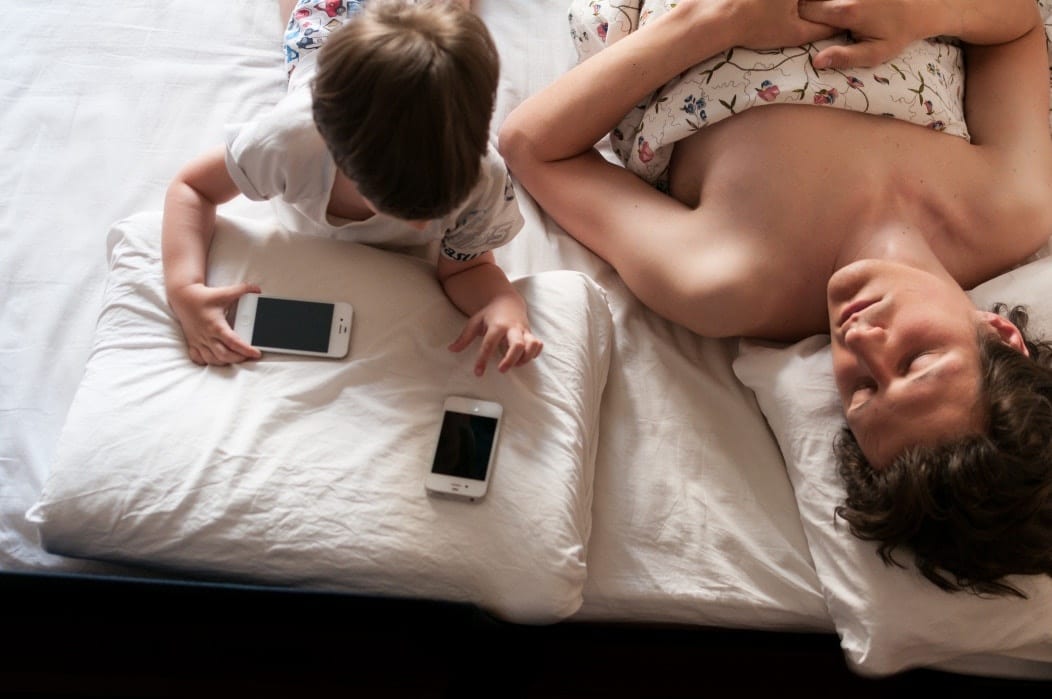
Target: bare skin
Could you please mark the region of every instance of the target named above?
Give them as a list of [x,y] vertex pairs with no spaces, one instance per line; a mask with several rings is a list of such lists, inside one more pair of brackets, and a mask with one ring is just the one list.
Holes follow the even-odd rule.
[[[902,121],[806,106],[775,105],[749,111],[700,132],[677,145],[670,173],[671,194],[687,209],[663,234],[669,250],[696,251],[699,257],[690,275],[701,285],[699,303],[659,308],[669,296],[663,286],[674,278],[672,265],[684,272],[682,254],[664,256],[641,282],[643,293],[652,295],[654,305],[703,335],[746,335],[792,340],[829,330],[825,288],[832,272],[853,261],[874,256],[895,256],[911,237],[922,237],[959,285],[969,288],[1006,270],[1030,254],[1048,239],[1048,230],[1026,210],[1010,206],[1018,192],[996,172],[983,152],[959,138],[934,133]],[[711,281],[719,279],[736,293],[730,299],[712,294]],[[595,244],[601,250],[617,244],[597,230]],[[795,183],[792,187],[776,186],[775,180]],[[763,284],[747,283],[759,279],[769,280]]]
[[946,438],[980,430],[983,421],[975,409],[978,388],[979,358],[976,328],[982,328],[1023,354],[1029,353],[1016,326],[997,314],[977,309],[931,253],[920,247],[899,252],[902,259],[868,258],[842,267],[830,278],[827,290],[834,373],[846,417],[871,464],[881,467],[890,463],[898,453],[924,436]]
[[[834,356],[854,356],[856,382],[871,381],[878,404],[888,397],[892,384],[872,368],[897,361],[911,330],[884,322],[880,351],[861,358],[859,344],[845,342],[841,316],[858,297],[831,293],[839,271],[865,273],[884,284],[881,297],[897,298],[906,279],[955,302],[927,307],[928,325],[954,325],[954,342],[975,344],[977,324],[990,321],[968,302],[964,291],[1024,260],[1048,240],[1052,226],[1046,202],[1052,186],[1052,148],[1048,128],[1048,74],[1043,30],[1033,0],[979,3],[962,0],[820,0],[798,4],[795,0],[687,0],[663,17],[582,63],[509,115],[501,132],[501,150],[517,178],[566,231],[613,265],[633,292],[656,312],[706,337],[749,336],[788,341],[827,331],[833,338]],[[677,143],[670,171],[670,197],[656,190],[621,167],[608,163],[591,147],[640,100],[689,67],[732,46],[763,48],[797,45],[844,30],[850,28],[860,44],[819,54],[815,65],[885,61],[913,39],[940,34],[959,35],[967,44],[966,112],[972,143],[897,120],[810,106],[771,105],[748,110]],[[943,414],[934,422],[882,428],[878,421],[854,420],[849,409],[847,420],[875,464],[902,446],[974,429],[974,415]],[[968,359],[967,379],[942,386],[937,399],[977,391],[977,360]],[[917,276],[891,274],[897,264],[927,273]],[[851,267],[869,260],[888,261],[890,266]],[[841,384],[846,410],[855,389]],[[610,75],[618,75],[619,90],[609,90]],[[988,326],[1011,344],[1010,333]]]

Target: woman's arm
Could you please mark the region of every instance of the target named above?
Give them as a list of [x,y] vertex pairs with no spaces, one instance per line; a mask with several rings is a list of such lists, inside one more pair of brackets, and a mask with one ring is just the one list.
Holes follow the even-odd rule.
[[[804,43],[832,33],[828,28],[799,19],[796,0],[685,0],[664,15],[584,61],[518,107],[506,119],[500,133],[501,152],[507,157],[526,157],[540,161],[555,161],[587,152],[641,100],[690,67],[732,47],[769,48]],[[515,169],[521,173],[523,162]]]
[[988,168],[998,173],[998,185],[1014,198],[1045,198],[1052,183],[1052,144],[1049,137],[1049,75],[1043,23],[1034,0],[807,0],[800,5],[801,14],[812,21],[823,22],[850,30],[855,37],[877,37],[857,44],[828,50],[836,65],[857,65],[867,56],[921,36],[953,35],[965,42],[965,113],[972,144],[984,150]]
[[965,45],[966,80],[965,93],[965,115],[973,146],[982,153],[989,171],[997,174],[989,192],[990,206],[995,207],[993,216],[1004,222],[1002,230],[1014,230],[1013,236],[1030,241],[1035,249],[1046,241],[1052,228],[1052,210],[1048,205],[1052,184],[1052,142],[1049,131],[1049,74],[1045,31],[1033,0],[1027,3],[1033,12],[1033,23],[1029,30],[1015,40],[989,45]]
[[[1052,223],[1047,197],[1052,188],[1052,140],[1049,133],[1049,75],[1044,27],[1035,0],[814,0],[801,3],[801,14],[815,21],[829,22],[850,30],[856,36],[884,36],[872,42],[881,51],[906,36],[957,35],[964,41],[965,69],[965,116],[975,157],[961,161],[957,176],[976,184],[974,227],[958,247],[964,257],[990,247],[990,230],[1011,231],[1012,240],[1003,242],[1015,249],[1032,251],[1047,241]],[[855,66],[871,49],[860,44],[845,48],[833,59]]]
[[615,238],[631,239],[688,211],[686,206],[655,189],[624,168],[607,161],[593,148],[638,102],[687,69],[709,57],[738,45],[761,48],[797,45],[833,34],[835,30],[799,19],[796,0],[685,0],[665,15],[587,59],[515,109],[501,125],[499,148],[513,174],[548,214],[571,235],[607,261],[613,257],[608,247]]

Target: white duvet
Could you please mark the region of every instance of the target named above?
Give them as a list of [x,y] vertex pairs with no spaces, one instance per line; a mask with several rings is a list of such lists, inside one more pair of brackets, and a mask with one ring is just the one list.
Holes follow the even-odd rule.
[[[275,405],[245,404],[245,382],[284,364],[275,362],[194,381],[222,381],[229,392],[209,388],[217,418],[156,408],[168,396],[195,399],[186,378],[143,394],[160,369],[175,376],[180,364],[170,326],[164,361],[94,374],[84,367],[124,348],[99,346],[99,334],[120,328],[96,322],[105,303],[113,315],[142,306],[144,298],[107,296],[107,235],[114,223],[161,207],[165,185],[185,159],[221,141],[225,123],[253,119],[284,93],[276,3],[242,0],[156,4],[77,0],[73,3],[11,6],[13,25],[33,28],[33,40],[8,56],[0,94],[0,261],[0,569],[144,572],[108,561],[143,562],[223,579],[264,579],[289,584],[473,599],[510,618],[542,621],[560,617],[715,625],[739,628],[840,630],[828,604],[781,452],[755,396],[734,374],[735,343],[701,339],[657,318],[633,300],[610,269],[567,236],[520,191],[527,227],[497,258],[509,274],[549,294],[543,273],[572,269],[577,307],[592,308],[597,288],[613,323],[604,383],[599,355],[576,354],[550,376],[578,376],[577,406],[566,395],[546,410],[570,422],[507,422],[508,432],[539,440],[567,440],[561,463],[543,462],[544,478],[499,467],[488,507],[455,510],[423,498],[407,455],[420,450],[431,425],[393,398],[372,416],[377,422],[412,421],[412,435],[383,454],[400,465],[405,480],[374,471],[366,481],[373,497],[357,499],[347,480],[348,464],[298,471],[291,464],[326,453],[348,454],[346,440],[303,448],[277,436],[262,439],[283,460],[247,458],[262,440],[241,430],[274,419],[274,435],[303,434],[285,418],[329,420],[320,404],[367,410],[327,384],[285,388]],[[501,48],[502,71],[495,125],[524,97],[541,88],[575,62],[563,0],[475,0]],[[139,395],[144,407],[127,425],[85,421],[108,406],[95,401],[74,404],[75,393],[102,390],[89,382],[105,375],[107,390]],[[488,541],[487,560],[507,563],[479,578],[482,560],[468,558],[449,535],[460,527]],[[237,199],[222,210],[254,230],[272,220],[269,207]],[[979,658],[957,656],[955,669],[993,674],[1011,671],[999,647]],[[204,435],[210,458],[176,465],[165,445],[186,454],[191,434]],[[150,455],[117,486],[104,466],[118,453],[124,469],[136,454]],[[429,378],[434,407],[446,392],[482,386]],[[47,553],[37,524],[43,524],[44,543],[63,552],[107,557],[104,563]],[[76,472],[81,457],[103,465],[103,475]],[[1049,661],[1048,643],[1016,653]],[[151,323],[169,324],[155,295]],[[438,532],[436,540],[411,541],[410,532]],[[1023,668],[1031,676],[1047,672],[1048,662]],[[334,530],[345,536],[339,547],[325,541]],[[109,476],[108,486],[95,488],[90,478]],[[306,474],[323,477],[301,492]],[[371,447],[362,461],[375,462],[380,451]],[[946,660],[936,638],[927,647]],[[549,317],[547,327],[558,328],[566,319]],[[529,561],[531,577],[514,580]],[[191,425],[174,442],[171,429]],[[207,31],[234,24],[237,33]],[[140,337],[143,351],[161,351]],[[547,362],[561,357],[548,344]],[[386,536],[393,523],[402,536]]]

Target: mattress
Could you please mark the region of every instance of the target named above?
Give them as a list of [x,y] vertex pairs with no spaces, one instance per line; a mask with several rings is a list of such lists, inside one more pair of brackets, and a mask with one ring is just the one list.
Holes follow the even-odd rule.
[[[166,4],[78,2],[12,7],[16,25],[33,27],[34,42],[11,55],[0,88],[0,151],[8,165],[0,174],[0,512],[0,570],[142,575],[180,574],[141,566],[134,556],[72,557],[46,551],[36,520],[25,516],[41,498],[86,367],[96,354],[97,324],[108,294],[114,224],[161,208],[168,181],[188,158],[222,141],[224,125],[260,116],[285,93],[277,4],[242,0]],[[579,594],[541,618],[717,626],[726,628],[834,632],[837,628],[816,568],[782,450],[755,392],[736,373],[737,341],[703,339],[655,316],[634,299],[610,268],[564,233],[519,189],[526,228],[496,258],[511,278],[525,284],[538,275],[570,270],[594,283],[608,307],[613,334],[597,388],[592,450],[581,449],[582,472],[571,479],[588,511],[579,530],[587,574],[579,576]],[[576,56],[567,28],[565,0],[526,2],[476,0],[474,7],[487,23],[499,46],[502,64],[494,129],[514,106],[573,65]],[[1052,641],[953,661],[954,671],[1047,677],[1052,673]],[[275,221],[270,205],[238,198],[223,207],[224,216],[266,227]]]

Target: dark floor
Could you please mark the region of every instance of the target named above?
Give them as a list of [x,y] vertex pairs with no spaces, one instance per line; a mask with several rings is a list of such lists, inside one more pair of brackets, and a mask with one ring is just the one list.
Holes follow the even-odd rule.
[[3,650],[0,654],[0,696],[137,697],[310,697],[325,696],[402,697],[711,697],[728,691],[743,698],[799,688],[822,691],[820,697],[843,692],[846,699],[892,696],[899,691],[933,691],[954,696],[1051,697],[1049,685],[917,671],[879,680],[860,678],[846,667],[835,635],[622,626],[570,623],[536,628],[501,623],[469,606],[322,594],[278,592],[258,588],[168,584],[44,576],[1,574]]

